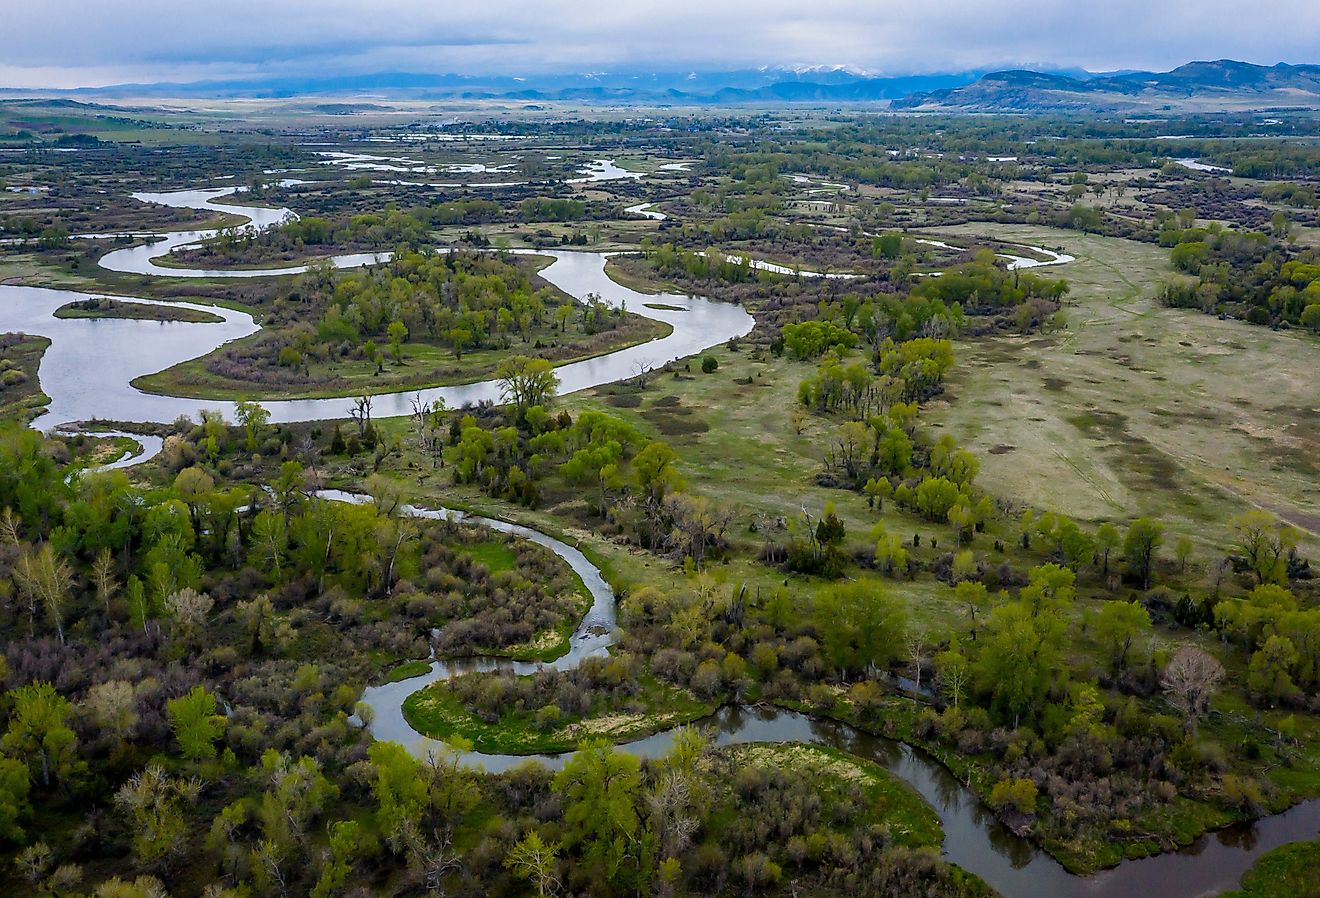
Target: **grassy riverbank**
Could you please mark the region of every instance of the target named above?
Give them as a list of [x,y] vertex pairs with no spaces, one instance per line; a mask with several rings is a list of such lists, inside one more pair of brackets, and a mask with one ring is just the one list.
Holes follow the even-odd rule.
[[115,300],[108,297],[100,297],[94,299],[67,303],[54,311],[54,317],[62,319],[107,319],[150,320],[166,322],[207,323],[221,323],[225,320],[220,316],[203,310],[173,305],[156,305]]
[[[148,393],[212,400],[262,399],[267,400],[332,398],[355,396],[368,392],[376,395],[474,383],[492,376],[501,361],[518,352],[538,354],[530,345],[476,350],[456,355],[450,347],[419,343],[405,344],[401,363],[386,362],[382,371],[367,359],[347,359],[309,365],[309,376],[314,384],[280,388],[221,375],[211,370],[214,354],[191,360],[157,373],[135,379],[132,385]],[[556,367],[595,358],[668,336],[673,327],[639,315],[629,315],[629,323],[599,338],[557,347],[566,354],[553,360]],[[265,334],[256,334],[248,340],[261,340]],[[321,380],[328,385],[314,385]]]
[[1243,877],[1240,889],[1225,894],[1220,898],[1301,898],[1305,896],[1320,895],[1320,839],[1281,846],[1261,856]]
[[42,357],[52,343],[48,338],[18,333],[0,334],[0,420],[14,418],[26,422],[38,416],[51,399],[41,390],[38,371]]
[[406,721],[421,734],[444,740],[458,736],[470,741],[475,749],[484,753],[525,755],[571,751],[588,738],[604,738],[617,743],[628,742],[712,715],[719,704],[700,701],[689,692],[662,683],[649,676],[641,677],[629,708],[623,711],[600,700],[595,701],[585,714],[575,715],[506,706],[496,719],[488,721],[469,709],[446,682],[437,683],[409,696],[402,707]]

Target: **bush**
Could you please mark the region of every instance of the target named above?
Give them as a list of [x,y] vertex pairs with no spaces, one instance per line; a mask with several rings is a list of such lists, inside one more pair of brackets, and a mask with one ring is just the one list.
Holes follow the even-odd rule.
[[719,366],[718,360],[713,356],[709,356],[702,357],[701,366],[702,372],[708,374],[715,372]]
[[991,792],[989,803],[995,810],[1002,811],[1010,807],[1025,815],[1035,814],[1038,791],[1035,783],[1028,779],[1005,779],[995,784]]

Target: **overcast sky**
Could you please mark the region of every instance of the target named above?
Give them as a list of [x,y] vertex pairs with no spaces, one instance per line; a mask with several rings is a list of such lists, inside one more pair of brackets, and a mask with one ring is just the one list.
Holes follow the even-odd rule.
[[269,75],[322,75],[390,71],[473,74],[702,69],[706,71],[765,65],[849,65],[886,74],[946,72],[1028,65],[1110,70],[1124,68],[1167,69],[1193,59],[1234,58],[1260,63],[1320,61],[1320,0],[909,0],[671,0],[644,2],[632,0],[345,0],[0,0],[0,16],[6,36],[0,46],[0,86],[61,87]]

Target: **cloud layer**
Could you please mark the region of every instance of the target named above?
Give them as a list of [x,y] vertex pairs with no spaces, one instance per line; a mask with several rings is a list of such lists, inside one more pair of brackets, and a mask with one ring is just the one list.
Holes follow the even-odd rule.
[[770,0],[636,2],[632,0],[282,0],[173,0],[4,0],[7,38],[0,59],[0,85],[67,87],[133,81],[189,80],[271,74],[326,75],[386,71],[488,74],[638,70],[723,69],[762,65],[847,64],[891,75],[1046,64],[1102,70],[1125,68],[1166,69],[1193,59],[1236,58],[1254,62],[1320,62],[1320,4],[1313,0],[1272,0],[1248,4],[1239,0],[1093,0],[1087,5],[1068,0],[813,0],[811,4]]

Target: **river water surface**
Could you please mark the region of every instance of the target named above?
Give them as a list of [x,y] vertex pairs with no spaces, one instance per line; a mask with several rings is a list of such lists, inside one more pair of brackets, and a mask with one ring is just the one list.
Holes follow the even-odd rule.
[[[944,853],[947,859],[978,875],[1009,898],[1066,898],[1070,896],[1199,898],[1233,887],[1253,860],[1271,847],[1315,836],[1320,825],[1320,800],[1305,802],[1285,813],[1204,837],[1185,850],[1120,865],[1090,877],[1071,876],[1056,861],[1004,828],[946,768],[910,747],[836,723],[773,709],[728,707],[706,721],[717,743],[796,742],[827,744],[878,762],[913,786],[939,812],[945,831]],[[129,385],[132,379],[203,354],[259,329],[247,314],[220,308],[198,306],[223,318],[219,324],[52,318],[56,307],[88,296],[76,292],[0,285],[0,330],[46,335],[53,341],[40,367],[41,386],[53,400],[43,426],[98,418],[163,423],[210,408],[232,415],[232,404],[144,394]],[[639,294],[609,279],[604,254],[555,251],[542,277],[579,299],[595,293],[611,307],[626,306],[672,325],[672,334],[619,352],[557,368],[564,393],[626,378],[748,333],[754,321],[742,308],[697,297]],[[442,745],[415,732],[402,716],[402,700],[422,686],[463,672],[505,670],[525,675],[545,666],[565,670],[607,652],[615,639],[615,595],[599,570],[575,547],[532,529],[457,512],[407,508],[422,517],[459,519],[535,541],[558,555],[583,579],[594,601],[571,639],[569,652],[549,665],[490,658],[432,662],[426,676],[366,689],[362,701],[370,710],[374,736],[400,742],[420,756]],[[101,261],[109,269],[172,277],[249,277],[288,273],[299,269],[213,272],[162,267],[151,261],[172,248],[205,239],[215,232],[191,231],[170,234],[155,244],[110,252]],[[292,214],[285,210],[211,205],[234,188],[137,195],[144,200],[251,214],[250,227],[267,227]],[[273,421],[286,422],[345,417],[349,399],[269,401]],[[422,391],[424,401],[443,398],[451,407],[487,399],[499,401],[498,385],[491,381]],[[668,751],[674,732],[666,731],[621,747],[651,758]],[[374,413],[383,416],[408,414],[414,393],[376,396]],[[494,772],[530,760],[524,757],[469,753],[465,759]],[[544,755],[535,759],[553,768],[562,765],[566,755]],[[1053,253],[1050,262],[1023,259],[1023,263],[1061,264],[1071,258]],[[356,501],[350,494],[326,492],[324,498]],[[344,264],[370,264],[366,258],[341,257]]]

